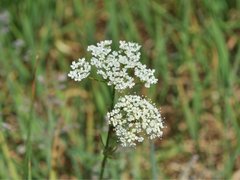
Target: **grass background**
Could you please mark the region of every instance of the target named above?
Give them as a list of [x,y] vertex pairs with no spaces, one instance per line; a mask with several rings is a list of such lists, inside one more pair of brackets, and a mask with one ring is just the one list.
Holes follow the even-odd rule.
[[[22,179],[26,170],[26,155],[32,155],[32,176],[37,179],[69,179],[96,178],[100,170],[100,164],[102,160],[100,134],[106,137],[107,127],[104,117],[111,103],[110,90],[106,85],[89,80],[85,80],[80,83],[75,83],[66,76],[69,70],[71,61],[88,55],[86,51],[87,46],[105,39],[113,39],[115,47],[119,40],[135,41],[142,45],[142,62],[155,69],[159,80],[158,84],[149,89],[139,87],[135,90],[140,94],[147,95],[160,107],[167,126],[163,139],[152,142],[146,142],[133,149],[119,148],[115,159],[108,161],[105,177],[117,179],[189,179],[219,179],[240,178],[240,78],[240,0],[148,0],[120,0],[95,0],[91,1],[85,0],[34,0],[1,0],[0,5],[0,179]],[[26,145],[29,129],[31,129],[31,144]]]

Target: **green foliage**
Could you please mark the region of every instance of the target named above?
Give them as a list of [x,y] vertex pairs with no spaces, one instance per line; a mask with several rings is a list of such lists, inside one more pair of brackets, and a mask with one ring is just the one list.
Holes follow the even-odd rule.
[[[111,89],[104,84],[93,80],[85,80],[80,83],[75,83],[66,77],[71,61],[80,57],[87,56],[86,47],[101,40],[112,39],[115,45],[121,40],[135,41],[142,45],[142,61],[155,70],[160,82],[148,90],[140,86],[135,89],[142,94],[147,95],[160,107],[167,126],[163,139],[140,145],[135,149],[129,149],[119,148],[114,159],[110,159],[105,172],[106,177],[115,179],[124,178],[140,179],[181,178],[187,178],[194,177],[198,179],[231,178],[239,167],[240,143],[240,41],[239,37],[240,19],[240,0],[195,1],[183,0],[178,1],[170,0],[157,1],[139,0],[126,1],[109,0],[89,1],[85,0],[55,1],[32,0],[10,1],[2,0],[0,4],[0,161],[0,179],[22,179],[28,168],[24,165],[26,154],[30,156],[32,177],[42,179],[76,179],[98,177],[102,155],[101,135],[106,139],[106,121],[103,117],[111,105]],[[34,90],[36,96],[32,100],[32,86],[34,82],[36,86]],[[197,161],[191,161],[194,155],[199,156]],[[31,141],[27,137],[31,126]],[[33,70],[38,60],[37,70]]]

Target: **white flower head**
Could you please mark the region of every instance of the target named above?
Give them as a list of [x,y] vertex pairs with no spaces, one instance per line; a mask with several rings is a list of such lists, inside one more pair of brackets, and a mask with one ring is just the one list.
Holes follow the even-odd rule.
[[162,119],[161,115],[159,111],[155,106],[145,99],[139,96],[135,95],[127,95],[120,98],[114,107],[112,111],[107,113],[107,117],[109,124],[113,126],[117,136],[122,146],[135,146],[137,142],[142,142],[146,136],[150,139],[155,139],[153,138],[161,137],[163,133],[162,129],[164,128]]
[[90,51],[93,56],[91,59],[91,64],[97,68],[97,74],[101,75],[108,83],[108,85],[114,85],[116,90],[122,90],[128,88],[132,88],[135,84],[134,78],[132,74],[136,75],[141,81],[145,82],[145,86],[149,88],[151,84],[156,84],[157,80],[154,76],[154,70],[147,69],[145,64],[144,66],[140,61],[139,62],[141,53],[139,52],[141,46],[139,44],[131,42],[119,41],[120,46],[118,51],[112,50],[111,47],[112,41],[110,40],[100,41],[96,46],[94,45],[90,45],[87,50]]
[[80,81],[88,76],[89,76],[91,68],[90,64],[86,61],[85,62],[85,58],[81,58],[83,59],[77,59],[79,60],[75,62],[74,60],[71,65],[72,66],[70,66],[72,70],[68,73],[68,76],[72,79],[76,81]]

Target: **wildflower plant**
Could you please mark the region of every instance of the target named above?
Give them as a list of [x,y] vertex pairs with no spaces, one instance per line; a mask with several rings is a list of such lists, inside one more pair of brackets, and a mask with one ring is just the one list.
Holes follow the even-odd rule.
[[[70,78],[76,81],[80,81],[90,76],[91,70],[95,70],[98,75],[100,75],[104,82],[109,86],[113,87],[111,110],[106,114],[106,117],[109,127],[107,139],[104,147],[103,154],[104,156],[101,167],[100,178],[102,180],[107,158],[110,157],[116,148],[118,142],[124,147],[131,147],[135,146],[139,143],[144,141],[144,139],[153,139],[162,137],[164,125],[160,112],[153,103],[138,95],[123,95],[122,91],[124,90],[133,88],[137,83],[142,82],[147,89],[153,84],[156,84],[158,80],[154,75],[155,69],[148,69],[146,65],[142,64],[139,59],[141,55],[140,50],[141,46],[136,43],[123,41],[119,41],[119,50],[111,50],[112,40],[105,40],[93,45],[88,46],[87,50],[90,52],[92,56],[89,62],[84,58],[82,58],[72,62],[71,71],[67,74]],[[120,96],[118,100],[115,100],[115,96],[116,92],[120,92]],[[117,143],[111,143],[115,138],[117,136]],[[99,79],[95,77],[91,77],[91,79]]]

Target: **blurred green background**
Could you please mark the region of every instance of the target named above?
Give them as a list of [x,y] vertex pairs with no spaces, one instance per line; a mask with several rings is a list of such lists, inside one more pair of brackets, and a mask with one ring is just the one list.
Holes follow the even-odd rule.
[[[70,62],[80,57],[89,56],[86,51],[87,46],[106,39],[112,39],[117,46],[119,40],[135,41],[142,45],[142,62],[146,63],[148,67],[155,68],[160,83],[148,89],[139,87],[134,90],[139,94],[147,95],[160,107],[166,126],[163,138],[152,142],[146,142],[134,148],[120,148],[115,158],[108,161],[105,177],[117,179],[240,179],[240,36],[240,0],[97,0],[0,0],[0,179],[23,179],[26,168],[26,152],[32,152],[32,176],[37,179],[92,179],[97,178],[102,158],[102,149],[100,135],[107,133],[107,126],[104,116],[111,104],[110,89],[105,84],[87,80],[77,83],[71,80],[66,76],[70,69]],[[32,139],[31,146],[26,147],[26,140],[30,127]],[[34,91],[35,97],[31,98]]]

